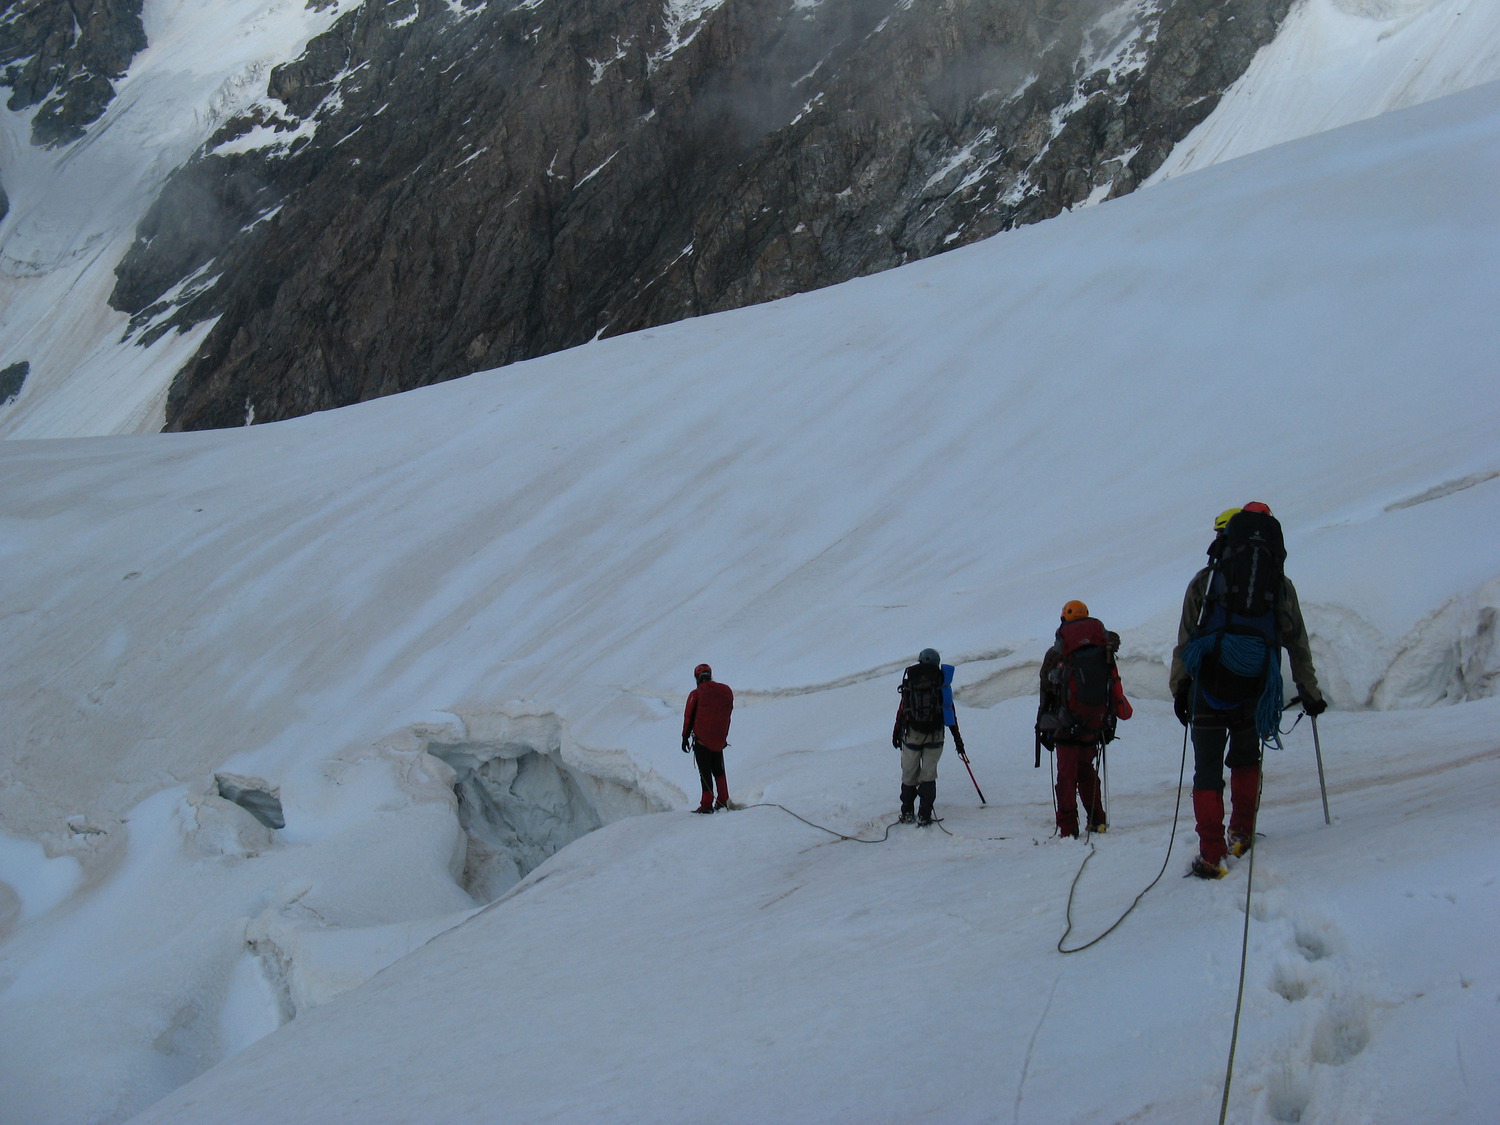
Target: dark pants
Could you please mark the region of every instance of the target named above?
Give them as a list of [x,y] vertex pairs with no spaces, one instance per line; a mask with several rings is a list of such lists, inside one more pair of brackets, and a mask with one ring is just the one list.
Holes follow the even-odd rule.
[[710,750],[704,747],[694,739],[694,759],[699,771],[704,804],[711,803],[717,785],[717,795],[719,803],[728,804],[729,800],[723,750]]
[[1076,836],[1078,832],[1077,802],[1080,797],[1088,816],[1088,823],[1092,829],[1105,823],[1105,811],[1103,807],[1098,774],[1094,764],[1098,749],[1098,744],[1081,745],[1058,742],[1055,749],[1056,779],[1056,822],[1060,834],[1064,836]]
[[1240,726],[1209,725],[1201,718],[1195,720],[1192,732],[1195,769],[1192,789],[1222,791],[1224,787],[1224,769],[1226,765],[1231,769],[1261,766],[1261,744],[1252,719]]
[[1228,854],[1224,823],[1224,767],[1229,766],[1231,805],[1229,832],[1231,837],[1249,841],[1254,835],[1260,788],[1261,744],[1252,715],[1248,711],[1195,713],[1192,730],[1195,768],[1193,783],[1193,802],[1201,856],[1216,865]]

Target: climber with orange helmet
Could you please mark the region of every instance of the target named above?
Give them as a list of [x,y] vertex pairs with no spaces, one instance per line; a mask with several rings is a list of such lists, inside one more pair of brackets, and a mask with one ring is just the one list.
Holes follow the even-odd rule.
[[1116,719],[1129,719],[1134,711],[1123,691],[1114,657],[1120,643],[1118,635],[1105,629],[1082,601],[1070,600],[1064,605],[1054,643],[1045,656],[1041,667],[1041,697],[1036,726],[1038,746],[1045,745],[1055,753],[1055,819],[1058,833],[1064,837],[1078,837],[1078,803],[1080,798],[1086,810],[1088,832],[1104,832],[1108,824],[1095,761],[1107,742],[1113,739]]

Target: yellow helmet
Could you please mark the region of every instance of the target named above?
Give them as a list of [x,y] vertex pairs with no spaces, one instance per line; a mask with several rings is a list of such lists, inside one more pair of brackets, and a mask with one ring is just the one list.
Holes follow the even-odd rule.
[[1077,600],[1070,600],[1063,608],[1061,616],[1064,622],[1070,622],[1080,620],[1089,616],[1089,610],[1085,603]]
[[1221,532],[1225,530],[1231,518],[1243,509],[1237,507],[1227,509],[1220,513],[1214,520],[1214,531]]

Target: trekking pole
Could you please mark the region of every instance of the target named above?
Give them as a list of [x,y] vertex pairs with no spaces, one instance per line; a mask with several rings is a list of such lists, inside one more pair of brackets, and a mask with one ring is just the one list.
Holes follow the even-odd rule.
[[[1049,764],[1049,788],[1055,820],[1058,812],[1058,805],[1055,760],[1055,752],[1049,752],[1048,760]],[[1054,834],[1059,830],[1054,826]]]
[[1325,819],[1325,825],[1331,825],[1331,820],[1328,803],[1322,756],[1318,731],[1317,716],[1309,715],[1312,729],[1322,802]]
[[[1300,695],[1293,698],[1282,710],[1287,710],[1302,703],[1304,713],[1309,719],[1312,727],[1320,790],[1325,820],[1325,825],[1331,825],[1331,818],[1329,810],[1319,735],[1317,725],[1317,717],[1308,713]],[[1300,722],[1301,715],[1296,720]]]
[[970,766],[968,757],[964,752],[960,751],[959,756],[964,763],[978,795],[982,806],[987,803]]
[[1111,807],[1110,802],[1106,746],[1101,740],[1099,748],[1103,793],[1103,807],[1106,812],[1106,818],[1109,814],[1108,811]]

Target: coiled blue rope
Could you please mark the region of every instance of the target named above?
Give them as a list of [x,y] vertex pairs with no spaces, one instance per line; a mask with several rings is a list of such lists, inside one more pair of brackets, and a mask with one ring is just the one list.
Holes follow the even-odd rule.
[[1240,676],[1257,676],[1265,669],[1266,679],[1263,690],[1256,703],[1254,714],[1257,733],[1262,740],[1270,739],[1278,730],[1282,704],[1283,683],[1278,652],[1263,638],[1233,633],[1208,633],[1189,642],[1183,651],[1183,663],[1190,676],[1196,681],[1204,656],[1218,643],[1218,659],[1227,671]]

